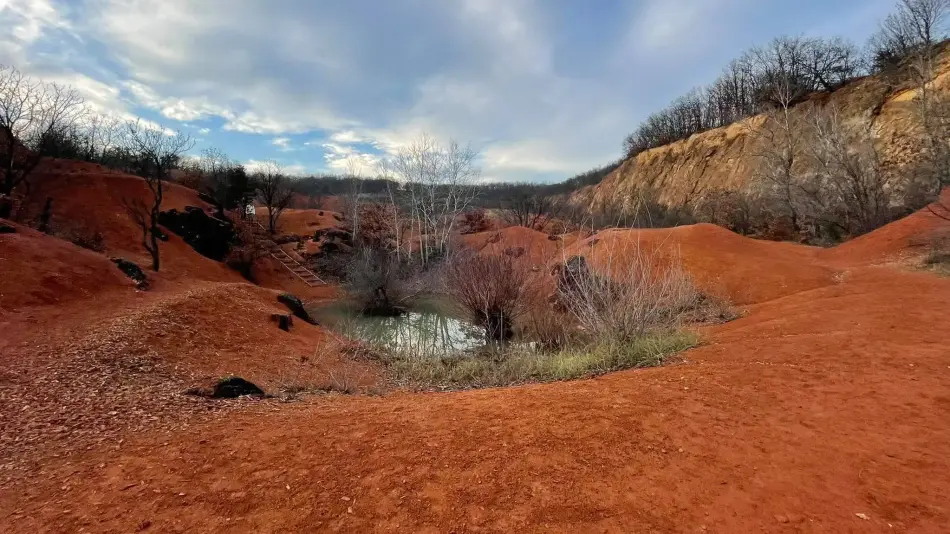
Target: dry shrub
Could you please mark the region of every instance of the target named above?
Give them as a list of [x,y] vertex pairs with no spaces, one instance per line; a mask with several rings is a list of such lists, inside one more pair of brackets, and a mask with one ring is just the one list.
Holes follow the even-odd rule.
[[390,250],[379,248],[363,248],[354,255],[347,267],[344,288],[348,295],[364,314],[370,315],[389,316],[401,315],[413,300],[423,292],[418,266]]
[[760,199],[751,192],[743,190],[737,191],[717,190],[709,193],[696,204],[693,213],[697,220],[718,225],[740,234],[747,235],[755,233],[762,223],[762,215],[763,207]]
[[525,313],[537,290],[537,285],[528,262],[519,259],[519,255],[513,253],[496,255],[464,251],[447,261],[444,270],[445,291],[469,314],[474,323],[483,328],[488,339],[502,341],[512,337],[515,321]]
[[548,351],[554,351],[562,349],[578,342],[577,329],[569,316],[554,307],[551,302],[542,301],[534,303],[531,307],[529,312],[524,315],[521,321],[520,336],[535,343],[538,349]]
[[680,326],[686,313],[695,308],[700,300],[700,294],[694,285],[690,276],[683,270],[678,261],[663,260],[636,247],[632,253],[623,254],[623,265],[610,265],[615,261],[613,255],[608,256],[607,263],[601,273],[591,267],[585,258],[578,256],[570,259],[560,271],[558,283],[558,299],[568,314],[572,316],[587,336],[593,340],[618,344],[627,343],[654,331],[673,330]]
[[395,249],[402,232],[397,223],[401,221],[401,217],[396,207],[390,204],[372,203],[365,203],[360,205],[359,219],[357,236],[358,243],[364,247],[379,249]]
[[931,239],[928,245],[928,251],[923,260],[924,267],[932,270],[940,274],[950,276],[950,233],[946,233],[935,237]]
[[106,246],[104,236],[99,230],[81,223],[59,223],[53,234],[60,238],[70,242],[80,247],[100,253],[106,251]]
[[459,227],[461,235],[479,233],[493,229],[493,224],[484,208],[475,208],[464,213]]

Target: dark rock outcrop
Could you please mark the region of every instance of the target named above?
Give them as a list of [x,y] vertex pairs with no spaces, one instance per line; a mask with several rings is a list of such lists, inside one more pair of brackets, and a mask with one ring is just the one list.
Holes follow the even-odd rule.
[[16,231],[15,227],[8,225],[0,223],[0,234],[6,234],[15,233]]
[[229,221],[209,215],[201,208],[189,206],[182,211],[174,209],[160,213],[159,224],[181,237],[200,254],[217,261],[223,261],[230,251],[235,239],[233,224]]
[[149,285],[146,275],[138,265],[130,261],[123,258],[112,258],[112,260],[123,273],[135,282],[138,288],[143,290],[148,289]]
[[312,318],[304,306],[303,302],[297,297],[289,293],[282,293],[277,297],[278,302],[284,304],[293,314],[293,315],[306,322],[314,325],[318,324],[317,321]]
[[236,398],[244,396],[263,396],[264,392],[261,388],[251,382],[239,377],[228,377],[219,381],[214,387],[211,393],[211,398]]
[[287,331],[289,332],[293,324],[293,316],[285,314],[272,314],[270,317],[272,321],[276,322],[281,330]]

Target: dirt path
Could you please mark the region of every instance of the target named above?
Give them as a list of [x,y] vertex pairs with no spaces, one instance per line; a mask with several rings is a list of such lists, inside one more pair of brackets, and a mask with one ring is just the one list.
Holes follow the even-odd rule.
[[174,439],[144,433],[111,450],[99,449],[47,466],[27,481],[0,491],[0,523],[7,532],[67,531],[232,532],[378,531],[383,532],[639,531],[724,532],[787,531],[824,532],[947,532],[950,523],[950,355],[950,279],[866,267],[849,272],[840,283],[753,306],[747,317],[707,332],[710,344],[686,353],[684,363],[657,369],[625,372],[589,381],[463,393],[369,397],[328,397],[279,407],[266,403],[182,430]]

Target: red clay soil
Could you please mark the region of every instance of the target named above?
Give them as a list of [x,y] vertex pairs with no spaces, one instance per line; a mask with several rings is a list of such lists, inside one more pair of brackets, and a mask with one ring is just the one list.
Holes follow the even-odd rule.
[[[308,237],[312,236],[315,231],[339,226],[341,214],[335,211],[311,209],[287,209],[278,217],[278,235],[292,235]],[[267,207],[256,207],[256,217],[266,226],[268,211]]]
[[563,253],[565,258],[577,255],[585,256],[598,266],[622,268],[638,255],[654,261],[678,260],[693,277],[699,287],[709,293],[726,298],[739,305],[766,301],[832,284],[838,271],[818,261],[819,249],[792,244],[749,239],[712,224],[699,224],[668,229],[621,229],[604,231],[567,247]]
[[[270,315],[290,311],[277,301],[278,292],[244,283],[201,282],[169,283],[141,292],[122,279],[109,281],[119,270],[108,260],[51,237],[17,227],[17,233],[0,235],[0,258],[8,251],[49,251],[35,266],[55,272],[42,277],[37,294],[6,285],[8,279],[33,284],[30,273],[34,265],[3,259],[4,276],[0,278],[3,307],[0,320],[0,446],[0,484],[56,457],[64,457],[91,446],[113,443],[127,433],[177,430],[229,407],[182,395],[187,389],[209,385],[222,376],[241,376],[276,394],[292,387],[336,389],[372,387],[380,376],[376,367],[342,355],[343,341],[319,327],[295,319],[291,332],[280,331]],[[71,250],[79,268],[71,272],[61,267],[62,249]],[[51,300],[48,295],[60,286],[76,289],[66,298]],[[97,281],[103,282],[99,292],[88,289]],[[50,285],[49,278],[56,276],[56,285]]]
[[49,463],[31,479],[0,494],[0,522],[15,532],[58,531],[129,532],[149,525],[155,532],[405,531],[409,532],[526,531],[702,531],[945,532],[950,519],[946,498],[950,468],[950,331],[945,326],[950,282],[929,275],[863,268],[841,283],[759,305],[747,317],[709,331],[710,344],[684,354],[684,363],[656,369],[624,372],[588,381],[462,393],[321,399],[276,409],[269,405],[168,434],[133,436],[111,450],[94,450],[69,460]]
[[[193,405],[172,397],[164,404],[182,412],[180,425],[157,415],[154,428],[125,422],[139,405],[122,396],[112,420],[96,417],[90,428],[107,427],[106,440],[62,453],[62,438],[44,446],[35,436],[55,437],[59,425],[75,433],[68,421],[57,421],[54,407],[79,404],[98,414],[74,389],[54,402],[18,402],[36,361],[54,361],[61,343],[83,339],[74,361],[105,346],[121,355],[154,350],[150,363],[166,374],[225,371],[274,358],[284,346],[292,353],[325,334],[315,327],[295,331],[293,342],[266,321],[274,292],[249,286],[203,282],[187,287],[113,297],[83,315],[81,299],[61,306],[36,306],[16,314],[15,341],[1,346],[0,395],[5,421],[0,421],[0,452],[34,462],[0,480],[0,524],[5,532],[643,532],[947,532],[950,522],[950,340],[950,280],[927,274],[825,260],[817,249],[749,240],[705,224],[681,229],[606,233],[573,245],[566,252],[596,255],[624,244],[671,244],[699,282],[718,286],[747,305],[744,318],[702,330],[706,344],[683,354],[679,363],[660,368],[622,372],[591,380],[472,392],[313,397],[299,403],[247,402]],[[556,258],[559,244],[545,245],[524,229],[507,229],[495,244],[489,236],[467,237],[484,248],[531,246],[539,258]],[[126,351],[127,321],[157,333]],[[119,385],[159,374],[108,375]],[[42,452],[35,454],[16,440],[21,433]],[[103,323],[116,334],[91,338]],[[144,388],[142,403],[160,394]]]
[[0,235],[0,317],[1,321],[4,314],[22,308],[40,305],[62,304],[73,300],[92,299],[104,292],[116,288],[130,289],[135,285],[104,255],[77,247],[65,241],[50,238],[25,226],[7,222],[16,229],[16,233]]
[[[33,180],[33,213],[46,197],[53,197],[51,225],[54,231],[66,231],[78,229],[101,232],[104,237],[107,255],[120,256],[135,262],[144,268],[151,263],[150,257],[142,246],[141,232],[131,219],[123,206],[123,199],[137,199],[147,203],[152,199],[143,178],[107,171],[98,165],[57,160],[46,165]],[[163,281],[181,278],[229,282],[241,281],[240,276],[220,263],[194,253],[193,249],[177,236],[169,235],[169,241],[161,245]],[[165,187],[162,210],[182,209],[188,205],[209,209],[208,204],[199,199],[197,191],[169,182]]]
[[563,245],[557,238],[553,239],[546,233],[520,226],[514,226],[501,229],[460,236],[460,240],[463,245],[485,254],[512,254],[529,259],[533,264],[544,264],[558,257]]
[[252,271],[254,279],[258,285],[271,289],[289,292],[298,297],[308,304],[338,299],[341,295],[339,285],[325,285],[312,287],[304,282],[271,256],[266,256],[256,262]]
[[950,188],[946,188],[938,200],[926,208],[877,230],[834,248],[822,252],[822,258],[828,261],[855,264],[875,264],[899,261],[909,256],[918,255],[924,252],[934,238],[947,235],[950,230]]

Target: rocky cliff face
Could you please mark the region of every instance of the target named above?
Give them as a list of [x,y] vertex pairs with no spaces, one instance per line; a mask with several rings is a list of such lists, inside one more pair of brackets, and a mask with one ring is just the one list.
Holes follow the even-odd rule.
[[[618,204],[624,208],[632,208],[643,191],[652,190],[663,204],[674,206],[693,205],[711,192],[719,190],[739,190],[754,183],[760,172],[766,143],[760,132],[765,121],[765,115],[759,115],[728,126],[693,135],[688,139],[644,152],[626,161],[599,184],[581,189],[571,195],[572,202],[593,207]],[[804,136],[810,123],[808,115],[818,109],[836,109],[843,124],[858,127],[870,126],[876,147],[885,165],[900,165],[916,157],[918,143],[911,134],[917,123],[914,98],[917,92],[909,83],[896,81],[894,76],[870,76],[855,80],[833,93],[816,94],[792,109],[792,121]],[[945,47],[938,64],[936,85],[942,94],[950,97],[950,47]]]

